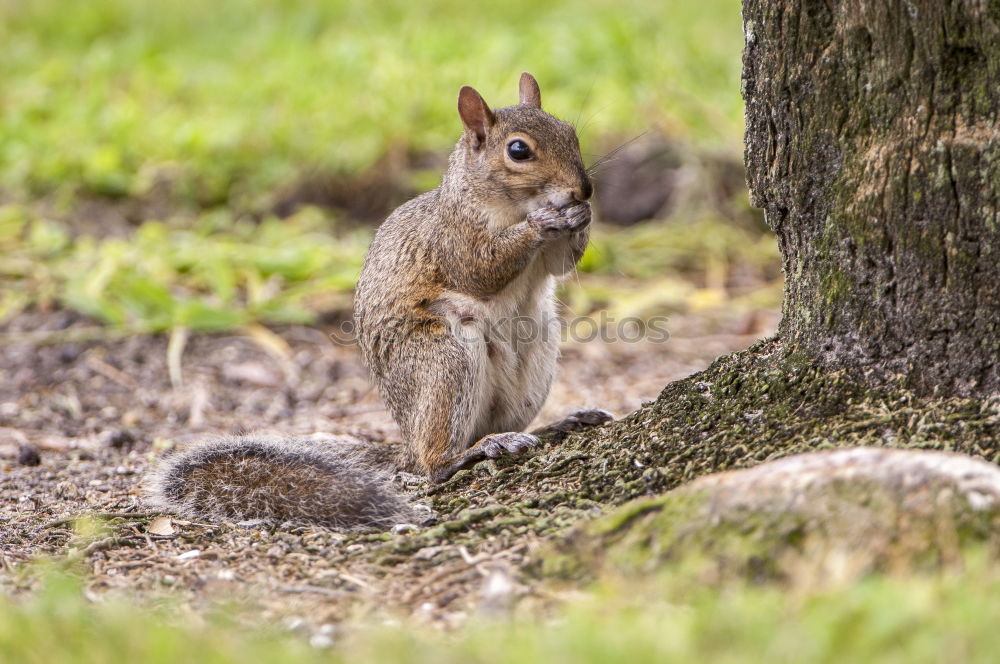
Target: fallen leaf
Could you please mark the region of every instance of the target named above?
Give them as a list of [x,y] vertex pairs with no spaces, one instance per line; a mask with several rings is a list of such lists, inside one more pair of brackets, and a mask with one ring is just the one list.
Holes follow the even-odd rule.
[[147,527],[147,532],[151,534],[165,536],[171,535],[175,533],[171,518],[166,516],[161,516],[152,520]]

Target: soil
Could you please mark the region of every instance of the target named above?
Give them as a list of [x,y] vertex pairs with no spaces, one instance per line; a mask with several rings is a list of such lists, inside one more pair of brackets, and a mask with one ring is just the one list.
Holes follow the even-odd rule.
[[[333,342],[334,329],[292,327],[241,334],[192,336],[182,351],[179,375],[171,377],[166,336],[147,336],[45,345],[0,344],[0,464],[5,472],[0,488],[0,581],[10,593],[32,587],[31,561],[48,556],[78,564],[91,592],[182,596],[196,605],[245,599],[259,619],[315,630],[359,614],[406,614],[444,626],[457,624],[473,611],[548,601],[519,570],[530,561],[543,538],[603,509],[597,502],[582,512],[561,510],[559,492],[519,507],[518,518],[535,518],[532,524],[504,521],[505,509],[476,478],[495,478],[511,469],[490,462],[443,487],[429,487],[419,478],[401,472],[396,480],[438,513],[437,522],[400,526],[388,533],[341,534],[326,529],[252,524],[210,524],[160,518],[144,508],[139,487],[145,471],[167,447],[240,430],[311,436],[324,445],[349,437],[392,448],[400,443],[399,433],[366,376],[355,347]],[[563,350],[560,373],[537,424],[554,420],[579,407],[598,406],[622,416],[657,396],[664,385],[705,367],[716,357],[744,347],[775,329],[778,313],[764,310],[748,316],[705,315],[672,320],[673,335],[666,343],[569,343]],[[65,330],[68,337],[93,324],[67,312],[23,314],[0,329],[6,339],[44,330]],[[550,441],[544,452],[559,455],[557,442]],[[477,534],[477,523],[491,525]]]

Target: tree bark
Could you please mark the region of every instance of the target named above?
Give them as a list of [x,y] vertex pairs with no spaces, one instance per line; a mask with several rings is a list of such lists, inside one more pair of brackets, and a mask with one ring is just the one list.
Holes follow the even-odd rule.
[[744,0],[744,95],[746,102],[746,160],[751,201],[762,209],[777,237],[784,261],[785,295],[780,335],[785,348],[801,351],[828,367],[857,368],[870,384],[902,383],[918,394],[945,396],[986,396],[1000,391],[1000,0]]

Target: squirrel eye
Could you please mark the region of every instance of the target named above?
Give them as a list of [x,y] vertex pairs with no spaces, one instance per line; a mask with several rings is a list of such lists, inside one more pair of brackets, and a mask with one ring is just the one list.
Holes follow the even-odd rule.
[[532,155],[531,149],[526,142],[520,139],[515,139],[508,144],[507,149],[508,154],[514,161],[522,161],[530,158]]

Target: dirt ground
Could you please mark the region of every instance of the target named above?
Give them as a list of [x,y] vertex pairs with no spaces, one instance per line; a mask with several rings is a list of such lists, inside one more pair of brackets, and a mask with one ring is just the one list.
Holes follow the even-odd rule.
[[[196,605],[245,600],[260,617],[304,630],[321,641],[342,620],[360,614],[407,614],[446,626],[459,622],[472,611],[508,606],[514,598],[543,600],[514,572],[532,557],[536,543],[515,533],[486,540],[473,551],[451,540],[402,554],[423,565],[387,569],[365,551],[394,538],[404,542],[411,525],[391,532],[348,536],[319,528],[272,527],[261,524],[203,524],[159,517],[143,508],[140,485],[144,472],[167,447],[239,430],[313,436],[319,444],[347,436],[381,445],[398,445],[400,434],[367,379],[355,348],[333,342],[333,329],[290,327],[276,330],[253,330],[243,335],[199,335],[188,340],[171,384],[167,338],[161,336],[39,346],[15,344],[0,346],[0,521],[0,584],[12,593],[33,583],[25,563],[46,555],[78,560],[95,596],[108,592],[180,595]],[[665,384],[706,367],[716,356],[743,348],[774,331],[778,312],[762,311],[748,316],[719,313],[672,319],[670,339],[663,343],[566,343],[559,375],[537,423],[555,420],[576,407],[597,406],[622,416],[656,396]],[[89,325],[71,313],[24,314],[4,326],[6,338],[41,330],[71,330]],[[423,486],[419,478],[402,474],[396,480],[412,490]],[[94,515],[98,527],[73,522],[80,514]]]

